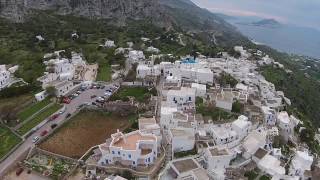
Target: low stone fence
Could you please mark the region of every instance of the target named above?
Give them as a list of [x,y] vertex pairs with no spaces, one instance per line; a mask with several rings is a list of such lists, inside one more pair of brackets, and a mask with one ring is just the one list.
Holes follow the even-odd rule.
[[75,159],[65,156],[51,152],[41,149],[37,147],[36,146],[33,150],[32,154],[29,155],[29,157],[30,157],[35,154],[37,153],[42,154],[48,156],[56,157],[57,158],[72,162],[75,164],[77,164],[78,160],[76,159]]
[[[39,124],[30,130],[30,131],[23,135],[23,138],[29,137],[30,135],[39,129],[46,124],[49,120],[50,116],[48,117]],[[63,110],[64,107],[65,109],[65,106],[62,106],[61,108],[54,113],[52,114],[55,114]]]
[[136,81],[132,82],[122,82],[121,84],[122,86],[137,87],[151,87],[152,85],[139,81]]

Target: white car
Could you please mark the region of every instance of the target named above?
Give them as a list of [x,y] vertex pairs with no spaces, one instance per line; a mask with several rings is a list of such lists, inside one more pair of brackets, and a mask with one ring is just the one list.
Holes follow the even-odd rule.
[[35,143],[39,141],[41,139],[37,136],[35,136],[34,138],[33,136],[32,142]]

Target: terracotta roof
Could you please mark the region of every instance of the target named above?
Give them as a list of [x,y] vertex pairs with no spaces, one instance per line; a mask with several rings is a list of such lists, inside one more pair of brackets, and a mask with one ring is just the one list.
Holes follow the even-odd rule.
[[112,145],[116,147],[120,147],[126,150],[136,150],[138,141],[149,140],[156,141],[156,138],[154,136],[150,135],[141,135],[137,130],[136,132],[129,134],[123,136],[118,139],[115,139],[115,141]]

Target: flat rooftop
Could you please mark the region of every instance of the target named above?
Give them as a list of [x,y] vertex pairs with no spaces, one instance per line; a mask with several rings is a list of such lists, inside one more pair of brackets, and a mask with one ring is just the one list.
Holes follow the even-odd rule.
[[262,159],[268,152],[265,150],[261,148],[260,148],[255,152],[254,156],[258,158],[258,159]]
[[225,149],[212,148],[211,150],[210,148],[210,152],[212,156],[220,156],[229,155],[229,152]]
[[194,161],[193,159],[186,159],[182,160],[179,160],[172,163],[179,173],[179,174],[199,168],[198,167],[198,166]]

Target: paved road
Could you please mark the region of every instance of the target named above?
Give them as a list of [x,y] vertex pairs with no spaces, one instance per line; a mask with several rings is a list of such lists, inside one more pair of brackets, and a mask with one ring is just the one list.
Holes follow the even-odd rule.
[[103,89],[89,89],[83,92],[76,98],[72,100],[70,104],[66,104],[66,111],[56,119],[57,120],[47,122],[46,124],[36,131],[23,142],[19,148],[18,148],[8,157],[0,164],[0,178],[5,175],[6,171],[21,160],[21,159],[30,148],[34,146],[32,140],[35,136],[39,136],[40,138],[40,133],[44,131],[45,130],[51,130],[51,125],[54,124],[60,124],[66,121],[65,117],[68,113],[72,114],[76,112],[78,106],[84,103],[90,103],[96,100],[97,99],[91,99],[91,95],[102,96],[104,95],[106,89],[110,88],[114,84],[109,84]]

